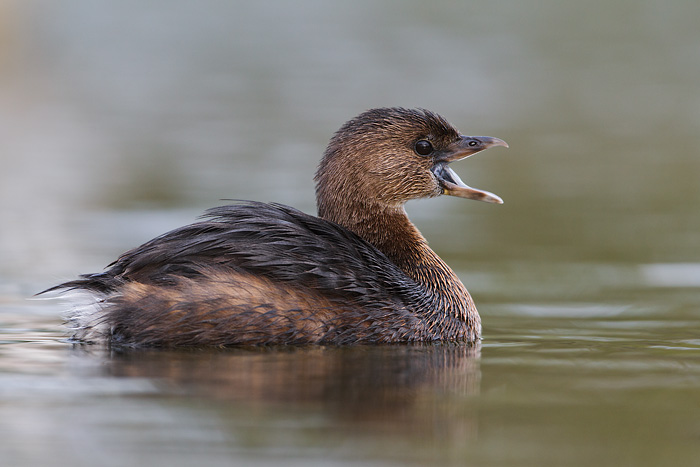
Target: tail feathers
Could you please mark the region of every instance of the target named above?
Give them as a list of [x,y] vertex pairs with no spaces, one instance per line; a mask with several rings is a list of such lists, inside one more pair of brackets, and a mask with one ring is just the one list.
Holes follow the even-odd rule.
[[[109,334],[105,304],[105,300],[102,295],[78,289],[63,293],[59,297],[69,303],[69,309],[64,313],[65,325],[72,332],[71,339],[76,342],[83,343],[95,343],[104,342]],[[51,291],[56,288],[53,288],[40,293],[46,293]]]
[[53,286],[38,293],[35,295],[39,295],[59,291],[69,291],[76,290],[87,291],[99,294],[106,294],[117,289],[119,285],[123,284],[124,281],[107,272],[102,273],[86,274],[81,275],[79,279],[72,280]]

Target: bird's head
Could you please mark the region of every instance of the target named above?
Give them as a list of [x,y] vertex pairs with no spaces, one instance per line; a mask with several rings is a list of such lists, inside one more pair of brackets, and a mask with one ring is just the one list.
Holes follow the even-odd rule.
[[442,117],[430,111],[398,108],[380,108],[366,111],[343,125],[332,138],[316,173],[316,190],[319,214],[323,218],[333,218],[335,210],[364,204],[384,208],[401,207],[407,200],[438,196],[443,194],[501,204],[501,198],[492,193],[466,186],[448,164],[462,159],[494,146],[509,147],[503,140],[491,137],[462,135]]

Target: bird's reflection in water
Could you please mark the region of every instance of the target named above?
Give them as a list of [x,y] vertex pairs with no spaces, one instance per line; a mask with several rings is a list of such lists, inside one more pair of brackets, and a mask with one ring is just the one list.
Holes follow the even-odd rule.
[[475,429],[474,409],[469,403],[470,397],[478,394],[480,383],[480,345],[427,345],[328,347],[265,347],[218,350],[167,350],[113,351],[103,367],[111,376],[122,377],[147,378],[154,382],[163,396],[182,396],[247,408],[298,411],[316,411],[332,419],[336,424],[398,430],[404,434],[408,432],[423,437],[468,437]]

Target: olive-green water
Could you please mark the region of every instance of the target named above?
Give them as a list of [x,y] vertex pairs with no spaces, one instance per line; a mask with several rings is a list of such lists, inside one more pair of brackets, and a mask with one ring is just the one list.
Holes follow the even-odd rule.
[[[183,2],[10,0],[0,4],[0,464],[10,466],[110,466],[337,465],[614,466],[700,465],[700,3],[694,0],[492,1],[217,2]],[[496,148],[453,166],[465,182],[504,197],[503,207],[447,197],[410,203],[407,211],[439,254],[456,270],[477,301],[485,326],[482,346],[416,346],[111,352],[101,347],[75,347],[65,341],[61,302],[29,299],[35,292],[81,273],[98,271],[123,251],[194,218],[206,208],[230,198],[283,202],[314,213],[313,171],[329,137],[345,120],[372,106],[425,107],[443,114],[464,133],[507,139],[511,149]]]

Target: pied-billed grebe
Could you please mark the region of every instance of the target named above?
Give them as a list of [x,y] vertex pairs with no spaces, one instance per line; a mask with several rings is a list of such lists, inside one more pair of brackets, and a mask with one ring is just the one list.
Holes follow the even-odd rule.
[[508,145],[498,138],[463,136],[441,116],[428,111],[397,108],[372,109],[345,123],[332,138],[315,175],[318,218],[283,205],[247,202],[214,208],[206,212],[204,220],[173,230],[121,255],[105,272],[87,275],[49,289],[75,289],[90,292],[96,299],[92,306],[73,312],[69,319],[75,329],[76,340],[138,346],[218,346],[264,344],[340,344],[448,341],[471,342],[480,339],[481,321],[471,296],[456,275],[432,250],[405,213],[404,202],[414,199],[447,195],[502,204],[497,195],[468,187],[447,165],[490,147]]

